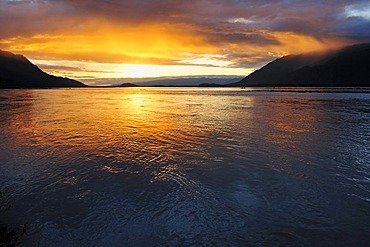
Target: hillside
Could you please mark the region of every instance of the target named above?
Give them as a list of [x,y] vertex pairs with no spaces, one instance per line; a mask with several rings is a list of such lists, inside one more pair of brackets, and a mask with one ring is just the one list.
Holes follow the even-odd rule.
[[249,86],[253,87],[258,86],[262,87],[267,86],[273,87],[280,86],[306,86],[321,87],[328,86],[332,87],[339,86],[343,87],[347,86],[351,87],[356,86],[370,86],[370,44],[360,44],[347,47],[340,50],[326,53],[315,54],[290,55],[275,60],[258,70],[252,73],[239,82],[230,85],[235,86]]
[[3,51],[0,50],[0,88],[37,88],[60,87],[84,87],[84,84],[80,82],[66,78],[53,76],[46,73],[41,70],[35,65],[31,63],[28,59],[21,55],[16,55],[9,52]]

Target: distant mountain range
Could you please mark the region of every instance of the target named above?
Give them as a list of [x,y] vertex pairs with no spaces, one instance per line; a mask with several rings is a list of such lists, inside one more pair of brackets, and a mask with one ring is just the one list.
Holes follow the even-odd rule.
[[333,51],[325,53],[317,54],[288,55],[275,60],[258,70],[252,73],[239,82],[230,84],[228,86],[265,87],[279,87],[283,86],[292,87],[302,86],[307,87],[347,87],[370,86],[370,44],[359,44],[344,48],[338,51]]
[[176,77],[170,78],[166,77],[162,78],[152,78],[137,80],[134,82],[130,81],[122,84],[121,86],[127,86],[131,83],[135,83],[131,85],[144,86],[220,86],[238,82],[244,77],[232,76],[190,76],[188,77]]
[[0,88],[38,88],[61,87],[84,87],[85,85],[80,82],[66,78],[53,76],[46,73],[41,70],[35,65],[31,63],[28,59],[21,55],[16,55],[12,53],[0,50]]
[[[133,81],[122,81],[118,86],[211,86],[236,86],[259,87],[349,87],[370,86],[370,44],[358,44],[341,49],[341,50],[324,53],[316,53],[297,55],[289,55],[275,60],[271,62],[242,79],[242,77],[222,76],[201,76],[186,77],[141,79],[137,78]],[[80,82],[66,78],[53,76],[45,73],[23,56],[0,50],[0,88],[38,88],[61,87],[82,87],[87,86]]]

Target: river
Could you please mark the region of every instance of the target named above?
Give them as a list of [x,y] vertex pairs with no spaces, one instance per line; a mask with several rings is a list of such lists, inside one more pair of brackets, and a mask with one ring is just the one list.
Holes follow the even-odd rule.
[[368,90],[289,89],[181,88],[87,88],[81,89],[0,90],[0,191],[5,193],[0,200],[0,222],[20,231],[18,226],[27,222],[27,232],[19,237],[22,246],[231,246],[367,246],[370,242],[370,94]]

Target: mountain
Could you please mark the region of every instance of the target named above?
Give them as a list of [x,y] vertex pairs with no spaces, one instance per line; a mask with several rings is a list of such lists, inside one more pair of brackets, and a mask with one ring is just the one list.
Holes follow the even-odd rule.
[[84,87],[85,85],[80,82],[66,78],[53,76],[46,73],[41,70],[35,65],[31,63],[28,59],[21,55],[16,55],[12,53],[0,50],[0,88],[37,88],[60,87]]
[[123,83],[119,86],[122,87],[138,87],[138,85],[131,83]]
[[136,81],[135,84],[141,86],[194,86],[203,85],[203,86],[207,84],[209,85],[213,84],[214,85],[223,85],[233,83],[240,81],[243,77],[231,76],[203,76],[205,77],[199,76],[191,76],[189,77],[185,77],[163,78],[155,78],[143,81]]
[[358,44],[341,49],[341,50],[318,54],[311,54],[291,55],[282,57],[271,62],[260,69],[252,73],[237,83],[230,84],[230,86],[243,86],[252,87],[259,86],[263,87],[267,86],[271,87],[282,86],[293,87],[297,86],[320,87],[338,87],[370,86],[370,44]]

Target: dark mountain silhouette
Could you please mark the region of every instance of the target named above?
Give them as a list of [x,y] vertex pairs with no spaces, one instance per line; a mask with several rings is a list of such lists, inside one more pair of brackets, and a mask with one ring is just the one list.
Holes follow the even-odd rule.
[[135,82],[136,85],[143,86],[197,86],[201,84],[214,84],[223,85],[237,82],[241,80],[243,78],[235,76],[196,76],[192,77],[180,76],[179,77],[167,78],[155,78],[143,81],[139,81]]
[[363,86],[370,86],[370,44],[359,44],[344,48],[338,51],[334,51],[326,53],[316,54],[288,55],[275,60],[258,70],[252,73],[237,83],[230,84],[230,86],[249,86],[253,87],[258,86],[262,87],[267,86],[271,87],[280,86],[294,87],[297,86],[320,87],[333,87],[340,86],[344,87]]
[[66,78],[53,76],[46,73],[41,70],[35,65],[31,63],[28,59],[21,55],[16,55],[9,52],[3,51],[0,50],[0,88],[37,88],[60,87],[81,87],[86,86],[80,82]]
[[131,83],[123,83],[119,86],[122,87],[138,87],[138,85]]

